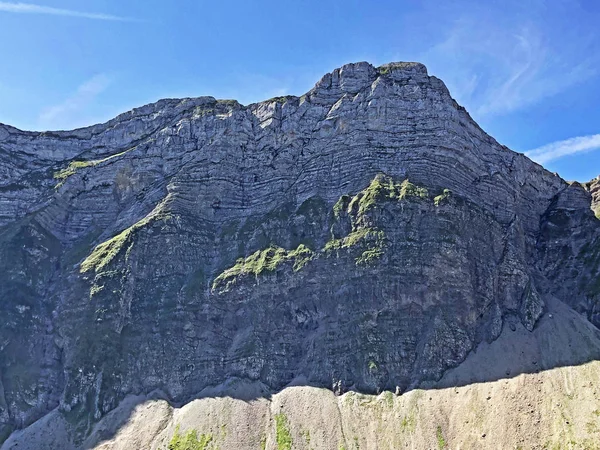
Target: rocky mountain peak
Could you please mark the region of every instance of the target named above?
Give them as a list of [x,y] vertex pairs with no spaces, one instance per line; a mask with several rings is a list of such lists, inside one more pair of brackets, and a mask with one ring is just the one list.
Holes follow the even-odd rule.
[[452,98],[443,83],[418,63],[391,63],[378,67],[362,62],[343,66],[326,75],[303,97],[284,96],[245,106],[235,101],[206,97],[162,100],[125,113],[106,123],[71,131],[29,133],[5,126],[0,127],[0,310],[0,437],[26,426],[57,408],[73,425],[73,439],[81,443],[97,423],[129,395],[157,391],[175,405],[189,400],[203,390],[235,378],[260,383],[275,392],[292,382],[326,387],[339,394],[352,390],[368,393],[403,392],[434,381],[461,364],[478,345],[494,342],[507,326],[533,332],[551,302],[562,302],[579,312],[593,325],[600,325],[598,270],[600,263],[600,226],[590,209],[598,200],[597,182],[570,185],[523,155],[511,151],[486,134]]

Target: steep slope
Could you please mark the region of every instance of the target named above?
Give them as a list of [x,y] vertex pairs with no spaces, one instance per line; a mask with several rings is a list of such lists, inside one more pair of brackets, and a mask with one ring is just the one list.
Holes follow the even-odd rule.
[[366,63],[345,65],[326,75],[303,97],[283,97],[247,106],[208,97],[163,101],[131,111],[103,125],[66,132],[31,133],[0,125],[0,227],[0,335],[0,437],[34,422],[55,409],[68,419],[72,441],[82,443],[100,420],[130,394],[143,395],[158,389],[174,404],[186,403],[204,389],[236,378],[263,385],[274,392],[293,382],[326,387],[341,395],[349,389],[376,394],[386,389],[401,392],[440,378],[482,343],[497,340],[506,323],[519,323],[530,333],[554,296],[584,314],[591,323],[599,325],[600,226],[591,209],[593,189],[566,182],[524,157],[500,145],[481,130],[449,94],[443,83],[416,63],[394,63],[376,68]]
[[[395,448],[440,449],[444,448],[503,449],[554,449],[561,448],[593,450],[600,447],[600,332],[582,317],[555,299],[550,299],[547,311],[531,333],[518,322],[510,321],[496,341],[483,343],[457,368],[449,370],[440,381],[397,396],[388,390],[377,396],[349,392],[337,397],[330,390],[300,385],[286,388],[274,395],[261,383],[235,379],[217,387],[206,388],[195,400],[178,408],[172,407],[160,391],[147,396],[129,397],[96,425],[84,447],[104,450],[165,449],[175,445],[177,435],[184,437],[194,430],[202,449],[233,448],[253,448],[286,449],[290,443],[294,449],[349,449]],[[72,449],[70,423],[56,410],[23,432],[14,434],[5,445],[23,450],[46,448]]]

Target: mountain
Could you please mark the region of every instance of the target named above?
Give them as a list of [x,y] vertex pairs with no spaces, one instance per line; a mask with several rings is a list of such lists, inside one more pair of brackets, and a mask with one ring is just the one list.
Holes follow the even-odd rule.
[[432,448],[501,448],[506,444],[528,448],[555,445],[588,448],[600,441],[600,368],[600,223],[592,210],[598,208],[598,179],[587,184],[570,183],[489,137],[452,98],[443,83],[418,63],[393,63],[378,67],[358,62],[327,73],[306,95],[280,97],[250,105],[207,97],[163,100],[125,113],[104,124],[71,131],[35,133],[0,125],[0,439],[6,448],[182,448],[186,439],[201,448]]

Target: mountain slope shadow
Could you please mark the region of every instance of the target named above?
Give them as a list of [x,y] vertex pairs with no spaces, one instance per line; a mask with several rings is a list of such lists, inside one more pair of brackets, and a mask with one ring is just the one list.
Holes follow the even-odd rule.
[[[593,415],[600,415],[600,331],[572,309],[553,297],[546,300],[548,309],[533,331],[526,330],[519,321],[507,320],[500,336],[491,343],[481,343],[458,367],[448,370],[438,382],[426,382],[398,396],[388,391],[376,396],[353,391],[337,396],[330,390],[307,385],[300,378],[284,389],[274,392],[260,382],[233,378],[221,385],[207,388],[185,404],[172,404],[160,390],[147,395],[127,397],[118,407],[99,421],[86,441],[78,445],[72,444],[72,426],[61,412],[54,411],[26,429],[15,433],[6,441],[2,449],[96,449],[110,450],[137,448],[166,449],[175,435],[195,430],[221,448],[260,448],[270,442],[268,448],[280,448],[277,443],[284,426],[290,436],[295,436],[296,448],[330,448],[336,441],[351,448],[355,443],[375,441],[409,443],[416,448],[426,448],[438,438],[438,426],[446,443],[461,443],[468,448],[497,448],[494,434],[510,439],[490,423],[506,414],[506,421],[515,420],[514,438],[534,447],[535,440],[531,435],[537,427],[546,430],[543,442],[580,442],[586,448],[595,448],[592,443],[598,433]],[[396,432],[374,433],[356,428],[351,436],[344,436],[343,430],[359,418],[373,421],[375,429],[383,426]],[[468,415],[485,424],[473,428],[452,424],[451,418],[458,416],[469,422]],[[487,442],[479,434],[479,427],[492,427]],[[577,421],[588,410],[586,422]],[[518,412],[525,410],[530,414],[520,418]],[[423,429],[423,437],[415,432]],[[312,438],[306,439],[312,429]]]

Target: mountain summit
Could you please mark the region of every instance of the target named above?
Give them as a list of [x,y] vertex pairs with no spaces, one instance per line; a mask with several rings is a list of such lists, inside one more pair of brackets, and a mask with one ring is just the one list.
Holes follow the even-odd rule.
[[[0,125],[0,440],[10,448],[90,448],[114,436],[125,419],[116,414],[136,398],[154,398],[153,408],[177,408],[201,397],[228,397],[261,403],[287,386],[327,388],[330,408],[339,396],[392,393],[391,402],[431,389],[495,381],[600,360],[600,224],[591,207],[598,204],[598,180],[585,185],[566,182],[525,157],[497,143],[453,100],[444,84],[418,63],[392,63],[377,67],[364,62],[345,65],[324,76],[306,95],[279,97],[247,106],[210,97],[164,100],[127,112],[106,123],[72,131],[34,133]],[[269,448],[299,447],[302,431],[283,413],[266,414],[275,403],[258,413],[234,408],[238,417],[271,417],[273,422],[256,422],[244,438],[232,419],[221,416],[228,428],[219,435],[218,420],[195,437],[209,448],[222,440],[221,448],[259,448],[259,441]],[[194,424],[175,421],[169,412],[155,434],[136,431],[148,441],[123,439],[108,448],[162,448]],[[320,434],[324,448],[355,448],[352,434]],[[453,431],[440,421],[428,436],[443,449]],[[593,443],[594,428],[570,438]],[[296,411],[306,408],[306,399],[281,404]],[[505,357],[506,367],[495,366],[489,350]],[[404,414],[406,433],[421,426]],[[466,448],[496,448],[490,439],[485,443]],[[417,448],[430,448],[431,441],[414,441]],[[471,367],[468,377],[459,377],[461,367]],[[367,437],[355,430],[357,447]]]

